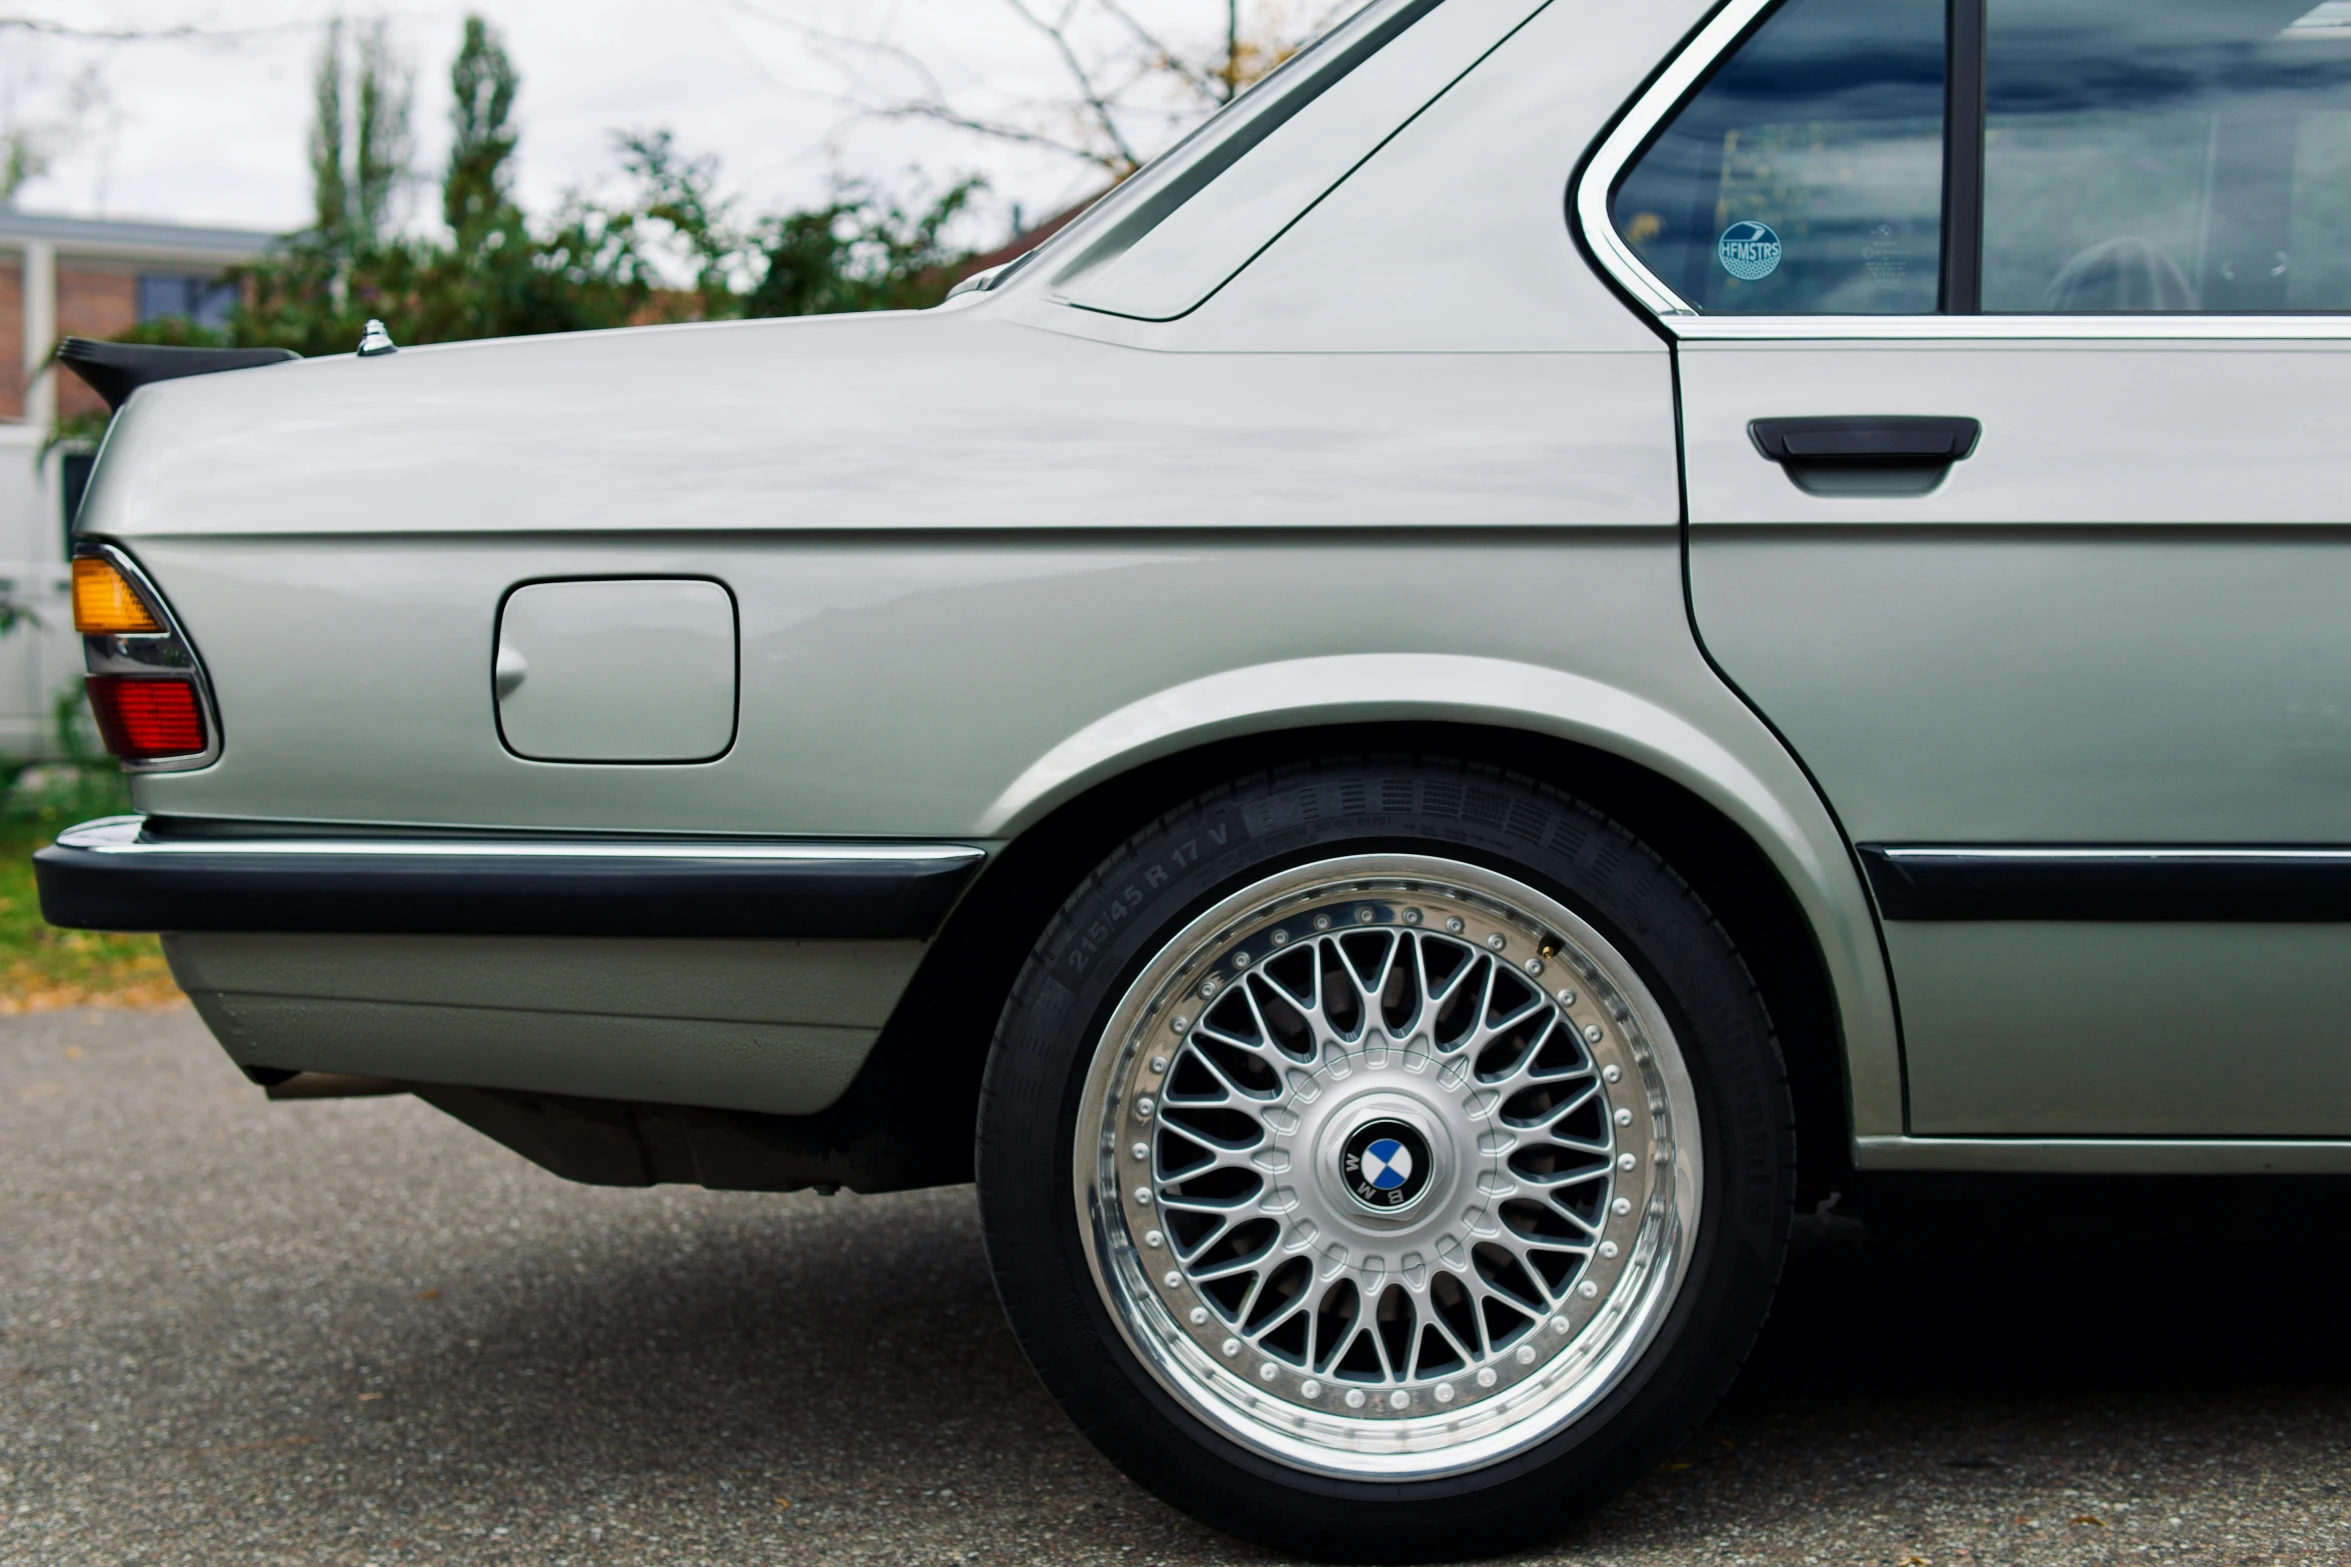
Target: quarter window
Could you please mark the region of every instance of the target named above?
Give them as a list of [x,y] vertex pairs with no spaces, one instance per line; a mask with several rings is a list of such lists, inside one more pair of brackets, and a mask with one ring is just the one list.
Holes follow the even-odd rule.
[[1686,301],[1710,313],[1834,314],[1930,312],[1937,308],[1940,269],[1946,19],[1943,0],[1789,0],[1747,39],[1638,157],[1616,189],[1610,208],[1618,231],[1654,273]]
[[1987,10],[1983,309],[2008,312],[2246,312],[2351,310],[2351,0],[1995,0]]

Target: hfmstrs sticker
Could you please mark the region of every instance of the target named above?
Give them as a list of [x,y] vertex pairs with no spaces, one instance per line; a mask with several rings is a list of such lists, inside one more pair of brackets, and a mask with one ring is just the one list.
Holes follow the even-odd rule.
[[1742,220],[1725,229],[1718,242],[1718,257],[1723,268],[1736,278],[1750,281],[1762,279],[1776,270],[1782,259],[1783,247],[1778,235],[1771,227],[1758,221]]

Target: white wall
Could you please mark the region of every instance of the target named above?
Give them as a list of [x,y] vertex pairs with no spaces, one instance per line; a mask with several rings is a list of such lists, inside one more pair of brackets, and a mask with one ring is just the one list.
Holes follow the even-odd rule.
[[71,624],[70,579],[64,553],[57,455],[39,456],[45,430],[29,425],[0,425],[0,596],[34,610],[42,625],[22,626],[0,638],[0,757],[47,756],[55,750],[50,712],[57,695],[81,670],[81,648]]

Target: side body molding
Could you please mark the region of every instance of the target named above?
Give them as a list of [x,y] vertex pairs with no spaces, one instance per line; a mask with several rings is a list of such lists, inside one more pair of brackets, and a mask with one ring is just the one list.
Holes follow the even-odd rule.
[[1768,737],[1747,754],[1654,700],[1589,677],[1509,660],[1450,654],[1366,653],[1302,658],[1221,671],[1140,698],[1089,723],[1043,755],[1008,786],[971,830],[974,838],[1009,839],[1085,789],[1131,767],[1215,740],[1325,724],[1427,721],[1486,724],[1569,740],[1641,765],[1681,785],[1723,813],[1759,847],[1782,877],[1811,926],[1835,990],[1857,1137],[1894,1135],[1902,1129],[1898,1030],[1873,918],[1854,861],[1830,818],[1793,761]]

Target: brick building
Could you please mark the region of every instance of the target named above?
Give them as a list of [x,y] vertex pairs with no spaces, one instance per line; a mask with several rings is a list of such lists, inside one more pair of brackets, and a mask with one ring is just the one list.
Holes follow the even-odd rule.
[[61,336],[111,337],[143,321],[175,316],[214,326],[224,321],[236,298],[222,272],[260,255],[274,236],[260,232],[46,216],[0,210],[0,597],[31,610],[41,622],[0,637],[0,755],[44,755],[51,747],[50,714],[56,695],[81,668],[79,643],[71,631],[66,564],[66,506],[88,459],[67,446],[45,449],[59,415],[101,410],[104,405],[75,378],[54,372],[47,359]]

